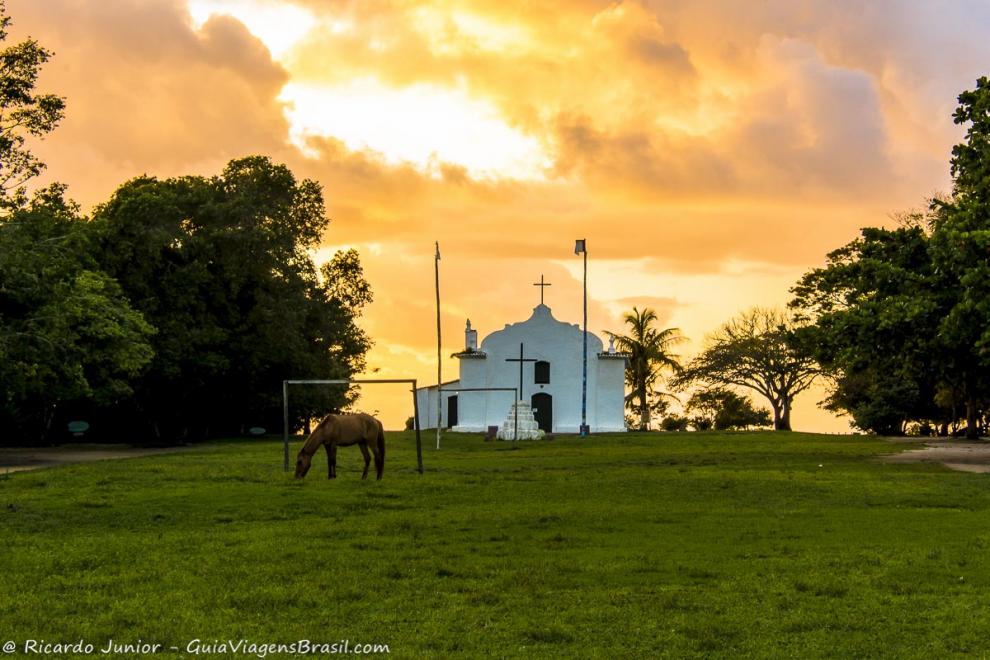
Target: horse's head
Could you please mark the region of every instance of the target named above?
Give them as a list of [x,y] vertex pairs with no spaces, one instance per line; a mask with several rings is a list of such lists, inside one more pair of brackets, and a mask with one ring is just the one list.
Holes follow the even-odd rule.
[[312,461],[312,456],[300,451],[297,457],[295,473],[295,478],[304,478],[310,468]]

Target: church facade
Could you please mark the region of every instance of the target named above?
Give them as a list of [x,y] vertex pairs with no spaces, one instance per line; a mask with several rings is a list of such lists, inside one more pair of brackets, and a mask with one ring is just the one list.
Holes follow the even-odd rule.
[[[554,318],[549,307],[541,303],[527,320],[512,324],[490,334],[478,345],[477,334],[468,321],[465,333],[465,348],[454,355],[459,361],[459,379],[441,385],[441,425],[454,431],[482,432],[505,423],[516,393],[508,388],[520,388],[520,366],[522,390],[520,400],[530,404],[540,428],[548,433],[579,433],[582,409],[582,361],[583,333],[578,325],[560,321]],[[624,431],[624,376],[626,356],[604,348],[601,339],[589,332],[587,339],[587,392],[586,419],[592,433]],[[416,390],[422,428],[435,428],[437,413],[437,387],[433,386]]]

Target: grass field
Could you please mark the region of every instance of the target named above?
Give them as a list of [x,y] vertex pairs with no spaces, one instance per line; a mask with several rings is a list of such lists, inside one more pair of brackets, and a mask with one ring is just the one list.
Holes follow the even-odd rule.
[[247,639],[256,643],[313,641],[388,644],[393,656],[653,657],[657,656],[936,657],[990,653],[990,478],[929,465],[884,465],[872,459],[904,448],[871,438],[793,434],[711,434],[607,435],[526,443],[483,443],[478,436],[445,435],[443,451],[424,448],[426,475],[418,475],[411,435],[390,433],[385,480],[361,482],[357,448],[340,449],[339,479],[328,483],[323,453],[304,482],[282,472],[280,441],[219,442],[182,454],[69,466],[0,477],[0,642],[13,641],[152,641],[185,649],[188,642]]

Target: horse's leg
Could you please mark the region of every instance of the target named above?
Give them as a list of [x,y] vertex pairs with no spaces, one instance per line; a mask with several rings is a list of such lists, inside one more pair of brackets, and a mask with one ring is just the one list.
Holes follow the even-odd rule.
[[336,459],[337,447],[335,443],[329,443],[324,445],[327,453],[328,461],[328,478],[333,480],[336,476]]
[[371,460],[371,456],[369,452],[367,442],[360,442],[359,446],[364,458],[365,465],[364,466],[364,470],[362,475],[362,479],[366,479],[368,474],[369,466]]

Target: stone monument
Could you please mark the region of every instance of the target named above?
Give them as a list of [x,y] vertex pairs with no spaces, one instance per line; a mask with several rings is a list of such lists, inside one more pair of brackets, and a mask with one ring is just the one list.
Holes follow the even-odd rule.
[[[501,440],[528,439],[541,439],[544,435],[544,431],[539,428],[530,404],[523,401],[518,401],[511,406],[507,417],[497,433],[497,438]],[[518,433],[514,438],[516,432]]]

